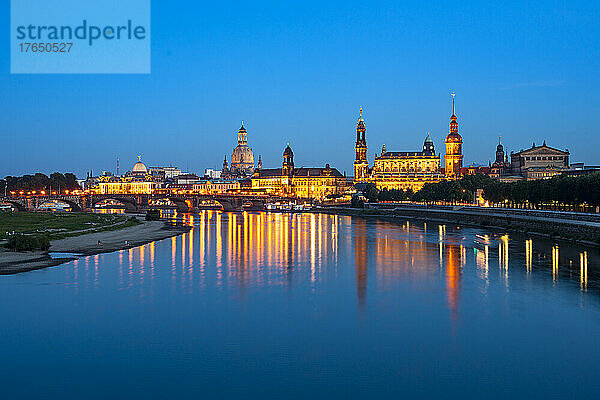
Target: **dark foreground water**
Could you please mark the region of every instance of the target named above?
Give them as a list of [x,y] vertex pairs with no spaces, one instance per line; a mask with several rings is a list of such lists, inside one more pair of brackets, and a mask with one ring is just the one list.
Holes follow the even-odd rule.
[[34,398],[80,399],[103,398],[375,398],[389,397],[470,398],[598,398],[600,394],[600,254],[594,249],[528,237],[504,236],[484,230],[408,222],[398,224],[357,218],[308,214],[226,214],[209,211],[184,217],[195,228],[188,234],[125,251],[89,257],[48,269],[0,278],[1,323],[1,399]]

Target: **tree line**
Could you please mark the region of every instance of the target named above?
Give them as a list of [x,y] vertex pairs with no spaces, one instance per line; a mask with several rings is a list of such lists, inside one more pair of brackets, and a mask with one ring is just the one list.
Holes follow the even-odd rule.
[[25,191],[58,191],[63,192],[67,190],[71,191],[81,189],[74,174],[70,173],[63,174],[56,171],[49,176],[41,173],[37,173],[33,175],[13,176],[7,176],[0,183],[0,187],[3,195],[6,187],[7,192],[16,191],[14,192]]
[[483,198],[492,203],[502,203],[521,204],[528,203],[536,205],[555,202],[568,205],[577,205],[586,204],[592,206],[600,206],[600,172],[576,177],[562,175],[548,179],[529,181],[520,181],[512,183],[504,183],[493,179],[484,174],[467,175],[459,179],[425,184],[421,190],[414,192],[409,189],[405,191],[400,189],[377,189],[374,184],[368,184],[362,193],[369,202],[385,201],[408,201],[431,202],[443,201],[448,202],[472,202],[477,189],[483,189]]

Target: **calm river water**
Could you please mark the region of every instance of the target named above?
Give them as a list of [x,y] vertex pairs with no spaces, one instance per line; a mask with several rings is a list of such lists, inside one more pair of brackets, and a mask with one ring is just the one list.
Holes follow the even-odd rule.
[[194,229],[187,234],[125,251],[88,257],[48,269],[0,277],[2,382],[1,399],[31,398],[84,399],[97,398],[365,398],[401,397],[459,398],[598,398],[600,394],[600,253],[596,249],[522,236],[506,236],[480,229],[402,221],[395,223],[350,217],[309,214],[228,213],[209,211],[183,217]]

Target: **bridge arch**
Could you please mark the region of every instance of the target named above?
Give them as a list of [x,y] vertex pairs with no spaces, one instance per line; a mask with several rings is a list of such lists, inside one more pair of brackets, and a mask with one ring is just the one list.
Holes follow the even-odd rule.
[[5,204],[10,205],[18,211],[25,211],[27,210],[27,206],[18,201],[14,200],[6,199],[2,199],[4,200],[0,200],[0,204]]
[[92,203],[92,209],[99,208],[97,204],[111,202],[122,204],[125,208],[127,212],[137,212],[138,208],[137,204],[133,201],[125,197],[108,197],[104,198],[95,199]]
[[61,203],[69,206],[73,212],[81,212],[82,210],[81,206],[78,203],[68,199],[45,199],[47,200],[42,200],[37,204],[36,209],[37,211],[42,210],[44,205],[56,204],[60,204]]

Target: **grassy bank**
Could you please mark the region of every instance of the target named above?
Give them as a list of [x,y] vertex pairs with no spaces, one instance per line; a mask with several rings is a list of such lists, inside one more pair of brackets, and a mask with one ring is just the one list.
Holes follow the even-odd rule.
[[35,213],[25,212],[0,212],[0,239],[5,239],[9,237],[12,232],[20,234],[31,235],[42,235],[47,237],[51,240],[59,239],[88,233],[122,229],[123,228],[139,224],[140,222],[121,215],[100,214],[88,213],[61,213],[39,212]]

